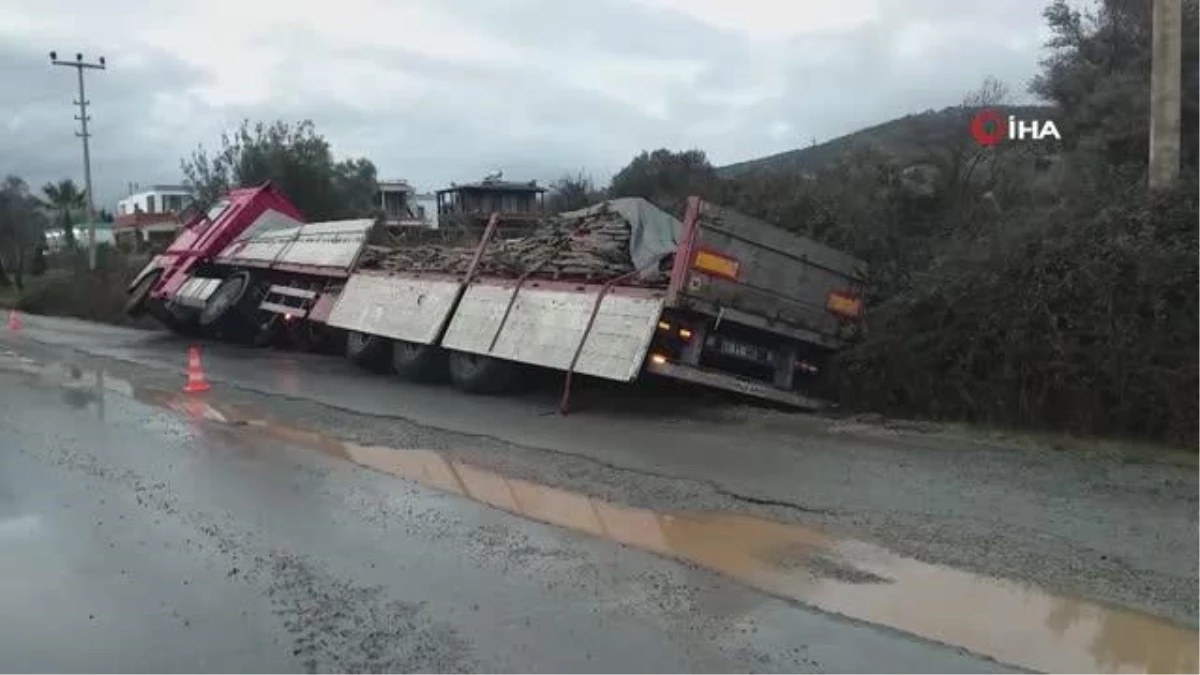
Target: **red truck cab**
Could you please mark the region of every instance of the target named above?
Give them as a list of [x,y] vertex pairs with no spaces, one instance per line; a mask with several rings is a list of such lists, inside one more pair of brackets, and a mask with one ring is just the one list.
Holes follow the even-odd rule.
[[162,253],[153,258],[128,287],[127,313],[135,316],[147,311],[168,325],[181,318],[173,314],[172,301],[180,287],[200,272],[239,236],[253,229],[298,226],[304,223],[304,215],[277,189],[269,182],[257,187],[232,190],[208,207],[206,211],[196,213],[188,219],[171,245]]

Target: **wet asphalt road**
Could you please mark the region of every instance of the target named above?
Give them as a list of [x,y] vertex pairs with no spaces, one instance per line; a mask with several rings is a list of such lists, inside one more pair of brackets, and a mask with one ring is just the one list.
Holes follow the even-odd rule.
[[[1195,670],[1195,653],[1178,652],[1181,637],[1195,641],[1196,469],[1148,461],[1102,461],[1059,453],[973,447],[971,464],[948,460],[945,440],[847,433],[821,421],[745,411],[681,396],[643,398],[637,391],[582,390],[583,412],[564,421],[552,414],[553,390],[508,400],[469,398],[446,388],[419,387],[357,372],[339,360],[209,344],[205,350],[214,414],[171,405],[145,392],[177,392],[187,343],[160,334],[34,316],[20,335],[0,333],[0,564],[0,648],[6,670],[538,670],[973,671],[1006,668],[961,647],[1037,670],[1059,664],[1030,646],[1044,637],[1048,656],[1064,652],[1063,639],[1082,644],[1077,663],[1103,669]],[[914,614],[892,616],[855,595],[817,595],[703,547],[669,552],[619,536],[603,536],[546,514],[522,517],[505,503],[437,488],[424,473],[358,466],[303,435],[258,434],[261,419],[281,420],[337,438],[387,446],[388,451],[437,450],[437,457],[659,513],[681,511],[753,514],[871,540],[920,559],[1164,615],[1160,620],[1053,599],[1042,634],[1021,634],[1029,605],[977,635],[954,628],[979,607],[943,607],[936,623]],[[700,540],[742,546],[728,530],[705,530]],[[1157,647],[1158,660],[1113,637],[1119,633]],[[875,583],[861,559],[848,584]],[[812,558],[806,568],[828,574],[826,558]],[[1095,636],[1080,627],[1079,616],[1095,618]],[[997,606],[1009,597],[984,584]]]
[[106,390],[89,375],[65,384],[0,370],[0,651],[5,671],[486,671],[887,670],[977,671],[996,666],[941,646],[798,607],[719,577],[628,548],[550,527],[269,439],[172,414]]

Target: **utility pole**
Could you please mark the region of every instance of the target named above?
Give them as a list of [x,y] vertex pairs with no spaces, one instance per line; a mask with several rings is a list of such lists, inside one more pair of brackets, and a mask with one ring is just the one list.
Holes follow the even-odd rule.
[[77,70],[78,80],[78,100],[73,102],[79,106],[80,113],[74,118],[81,123],[81,131],[76,132],[76,136],[82,138],[86,204],[88,217],[88,249],[89,269],[94,271],[96,267],[95,214],[91,174],[88,123],[90,118],[87,114],[88,101],[85,96],[84,69],[106,70],[105,58],[100,56],[97,63],[84,62],[82,53],[77,53],[75,61],[59,60],[55,51],[50,51],[51,65],[72,67]]
[[1149,185],[1152,191],[1167,188],[1173,184],[1179,173],[1181,133],[1181,39],[1182,7],[1181,0],[1153,0],[1152,38],[1151,110],[1149,149]]

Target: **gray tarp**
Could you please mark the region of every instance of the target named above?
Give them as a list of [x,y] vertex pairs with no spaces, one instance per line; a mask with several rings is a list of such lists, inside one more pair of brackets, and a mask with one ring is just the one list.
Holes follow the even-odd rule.
[[618,213],[627,220],[631,228],[630,253],[634,268],[641,271],[643,277],[653,276],[658,272],[654,263],[675,250],[682,236],[682,222],[639,196],[609,200],[585,209],[559,214],[566,219],[588,216],[606,208]]

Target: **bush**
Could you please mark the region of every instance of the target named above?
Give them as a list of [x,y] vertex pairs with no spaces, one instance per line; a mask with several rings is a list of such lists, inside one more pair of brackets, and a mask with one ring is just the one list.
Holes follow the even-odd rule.
[[78,269],[53,269],[27,284],[25,291],[16,299],[16,306],[22,310],[32,313],[72,317],[128,325],[144,325],[125,316],[123,310],[126,299],[125,289],[146,263],[146,259],[128,257],[109,247],[102,247],[98,250],[96,271],[87,271],[86,262]]
[[1052,428],[1085,433],[1144,437],[1194,445],[1197,440],[1198,330],[1197,201],[1193,176],[1171,194],[1149,200],[1137,181],[1068,208],[1029,210],[1004,218],[990,237],[947,248],[908,290],[873,309],[867,339],[841,357],[845,402],[852,407],[986,423]]

